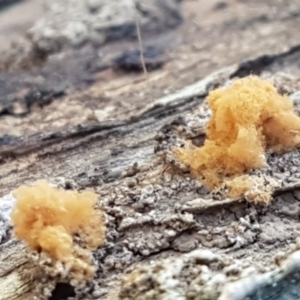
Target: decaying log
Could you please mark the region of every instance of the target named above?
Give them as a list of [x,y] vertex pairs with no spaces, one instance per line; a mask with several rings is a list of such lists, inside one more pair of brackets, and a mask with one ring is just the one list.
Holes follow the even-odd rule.
[[[2,167],[1,181],[2,193],[7,193],[21,182],[29,182],[28,177],[29,170],[37,170],[38,174],[32,177],[38,179],[51,161],[56,161],[52,166],[52,172],[57,176],[46,176],[55,181],[59,175],[63,177],[62,181],[57,184],[73,186],[80,189],[99,186],[104,190],[138,172],[143,177],[161,173],[166,165],[154,154],[155,135],[163,127],[192,110],[200,104],[211,89],[223,83],[241,70],[245,63],[221,70],[178,92],[158,100],[138,116],[125,121],[115,122],[107,122],[82,126],[59,132],[47,132],[31,136],[24,140],[20,139],[14,140],[1,147]],[[1,291],[0,299],[24,299],[24,293],[29,292],[34,284],[31,271],[34,272],[34,266],[28,261],[23,243],[10,238],[1,245],[1,266],[0,287]],[[206,206],[201,208],[193,208],[189,201],[181,207],[182,212],[188,212],[196,218],[209,209],[208,214],[224,210],[230,211],[232,207],[242,205],[244,210],[249,205],[243,201],[212,201],[205,200]],[[275,56],[263,67],[268,68],[271,64],[295,54],[296,48]],[[296,183],[292,186],[283,187],[274,192],[274,196],[298,190],[300,184]],[[16,169],[17,161],[24,159],[34,153],[35,159],[32,165],[25,165]],[[125,230],[129,226],[120,224],[120,230]],[[246,63],[254,66],[259,59]],[[286,280],[282,279],[278,284],[287,284]],[[137,165],[137,171],[132,170],[132,165]],[[18,177],[13,176],[17,170]],[[191,228],[199,226],[195,223]],[[175,238],[181,236],[176,233]],[[73,162],[68,165],[67,161]],[[89,159],[85,160],[87,154]],[[199,203],[203,200],[199,199]]]
[[[81,120],[76,123],[58,119],[63,125],[49,128],[44,120],[38,121],[36,130],[32,129],[38,116],[31,118],[36,104],[42,110],[51,107],[71,106],[65,96],[66,88],[64,84],[58,85],[62,79],[54,75],[52,62],[40,69],[51,74],[40,81],[38,101],[31,100],[37,89],[35,72],[25,71],[22,76],[30,78],[25,86],[14,73],[1,73],[3,86],[11,78],[15,79],[1,99],[1,118],[8,116],[22,119],[26,131],[13,135],[12,131],[0,138],[0,192],[1,196],[0,207],[0,300],[32,300],[34,286],[41,283],[34,277],[36,270],[24,243],[15,239],[12,234],[8,216],[15,199],[9,193],[21,184],[31,184],[37,180],[44,178],[62,188],[79,190],[91,188],[99,194],[100,201],[107,218],[107,244],[93,253],[99,268],[92,287],[81,296],[85,299],[117,299],[123,276],[143,266],[150,270],[151,263],[172,258],[180,260],[185,254],[190,255],[194,249],[209,249],[218,255],[223,255],[225,261],[239,261],[257,264],[256,280],[237,276],[235,283],[227,282],[222,292],[208,299],[241,300],[247,296],[254,300],[283,299],[282,291],[290,292],[290,299],[299,299],[300,289],[293,281],[299,278],[299,250],[293,244],[299,235],[300,194],[299,151],[269,157],[270,175],[279,180],[283,184],[273,191],[273,200],[269,206],[260,206],[243,199],[214,199],[198,180],[166,163],[157,152],[157,140],[167,137],[172,140],[173,128],[195,129],[185,135],[189,139],[200,144],[205,135],[204,124],[193,127],[193,123],[205,105],[205,98],[212,89],[227,84],[233,79],[255,74],[272,80],[281,92],[292,96],[297,111],[299,111],[299,71],[296,67],[300,62],[300,46],[291,38],[284,47],[280,45],[281,52],[273,54],[269,51],[276,43],[276,39],[268,39],[268,52],[263,41],[257,41],[257,49],[243,51],[223,59],[220,54],[226,51],[226,38],[230,39],[231,50],[236,48],[235,26],[240,33],[251,24],[263,27],[262,35],[269,31],[271,17],[267,8],[265,14],[248,19],[237,10],[237,16],[242,16],[244,21],[237,19],[228,20],[214,31],[203,31],[210,43],[197,45],[206,53],[199,60],[206,68],[192,84],[186,86],[183,75],[179,83],[165,96],[156,97],[154,88],[154,101],[145,104],[148,93],[140,103],[133,105],[133,110],[123,108],[120,119],[117,114],[113,119],[81,118],[80,112],[76,116]],[[122,97],[125,92],[129,105],[135,93],[145,92],[147,85],[141,77],[133,77],[137,81],[125,81],[106,89],[90,85],[97,81],[97,76],[109,76],[110,65],[100,65],[108,74],[97,73],[96,54],[84,49],[74,53],[66,58],[66,65],[77,64],[71,73],[61,73],[75,91],[70,97],[86,98],[93,94],[100,95],[96,100],[104,102],[103,106],[111,104],[105,97]],[[297,17],[299,8],[291,7],[288,13],[284,10],[276,22]],[[171,68],[149,77],[156,85],[162,78],[167,79]],[[180,71],[184,74],[201,71],[201,65],[194,69],[194,60]],[[281,28],[295,28],[289,24],[283,27],[276,27],[279,31],[278,43],[285,41],[287,33]],[[220,50],[217,45],[223,36],[222,32],[234,32],[220,42]],[[280,248],[281,254],[280,264],[273,259]],[[61,300],[73,295],[53,296],[53,300]],[[253,59],[227,66],[232,63],[251,56]],[[87,79],[84,65],[92,69]],[[226,3],[216,5],[214,10],[219,11]],[[13,93],[15,86],[20,87],[21,92]],[[83,93],[78,92],[79,87],[85,89]],[[207,63],[208,52],[212,59]],[[252,36],[249,29],[247,39]],[[214,72],[207,76],[207,70]]]

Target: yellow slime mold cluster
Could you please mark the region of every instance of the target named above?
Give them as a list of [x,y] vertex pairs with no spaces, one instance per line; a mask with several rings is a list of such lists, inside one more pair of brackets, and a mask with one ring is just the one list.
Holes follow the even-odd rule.
[[[52,187],[45,181],[39,181],[33,186],[21,186],[13,193],[17,201],[12,213],[12,220],[14,227],[14,232],[17,238],[25,240],[30,248],[30,249],[46,253],[55,260],[67,264],[75,270],[79,269],[92,275],[94,271],[90,261],[82,257],[89,257],[90,251],[102,245],[105,240],[105,226],[101,215],[97,214],[94,208],[97,200],[97,195],[91,192],[81,192],[60,190]],[[74,240],[75,235],[80,236],[83,244],[79,245],[75,245]]]
[[240,175],[250,169],[260,168],[266,165],[265,151],[267,147],[271,147],[277,150],[289,150],[300,144],[300,118],[294,113],[292,101],[286,96],[280,95],[271,83],[254,76],[236,80],[230,87],[216,89],[209,94],[208,98],[208,102],[212,111],[212,116],[208,123],[206,128],[207,138],[203,147],[199,148],[184,149],[180,149],[176,152],[180,160],[190,167],[191,173],[200,178],[208,187],[213,188],[218,186],[223,182],[224,178]]

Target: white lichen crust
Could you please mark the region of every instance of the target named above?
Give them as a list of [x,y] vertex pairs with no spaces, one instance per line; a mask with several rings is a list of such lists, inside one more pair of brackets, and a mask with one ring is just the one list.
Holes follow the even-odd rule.
[[170,300],[174,299],[187,300],[242,300],[254,295],[260,289],[262,294],[268,289],[270,290],[283,282],[289,276],[300,272],[300,252],[299,248],[300,242],[298,238],[297,245],[293,247],[284,256],[283,260],[278,267],[271,270],[267,268],[263,268],[257,263],[251,262],[251,258],[237,259],[233,259],[224,255],[218,255],[209,250],[196,250],[190,253],[177,258],[168,259],[157,262],[151,265],[143,265],[138,267],[131,273],[127,275],[122,279],[117,299],[122,300],[149,300],[153,299],[162,300]]

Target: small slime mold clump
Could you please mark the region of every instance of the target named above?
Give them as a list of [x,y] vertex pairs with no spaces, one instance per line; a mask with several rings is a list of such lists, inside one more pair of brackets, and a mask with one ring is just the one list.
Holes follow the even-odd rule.
[[[15,190],[13,194],[17,200],[11,216],[16,237],[26,241],[30,250],[45,254],[55,261],[62,263],[69,270],[80,277],[91,277],[95,272],[91,259],[91,251],[102,245],[105,241],[105,225],[102,216],[96,211],[94,207],[97,201],[97,195],[91,192],[86,191],[82,192],[60,190],[53,187],[44,181],[39,181],[33,186],[22,186]],[[80,244],[74,241],[80,239]]]
[[266,149],[271,148],[277,151],[290,150],[300,144],[300,118],[294,113],[292,101],[286,95],[280,95],[272,84],[255,76],[251,76],[243,79],[236,80],[231,86],[214,90],[208,95],[208,102],[212,112],[212,116],[207,125],[206,131],[207,137],[203,147],[199,148],[194,147],[176,150],[176,154],[180,161],[189,166],[191,173],[198,177],[210,188],[218,187],[226,179],[241,175],[250,170],[264,167],[266,163]]

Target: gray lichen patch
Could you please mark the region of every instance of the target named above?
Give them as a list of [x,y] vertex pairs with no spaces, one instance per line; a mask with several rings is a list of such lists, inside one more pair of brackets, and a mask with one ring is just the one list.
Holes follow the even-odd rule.
[[[268,267],[262,267],[259,262],[253,262],[251,256],[245,257],[241,259],[234,259],[227,255],[219,255],[207,250],[197,250],[177,258],[171,258],[159,261],[151,265],[141,265],[121,280],[119,292],[116,299],[123,300],[155,299],[162,300],[180,299],[185,300],[232,300],[253,299],[268,299],[270,293],[285,295],[290,294],[285,288],[285,281],[293,279],[296,285],[295,279],[299,277],[300,253],[298,243],[289,249],[286,254],[281,255],[279,266],[272,265]],[[292,294],[290,299],[297,299]],[[283,287],[284,291],[281,291],[279,286]],[[278,261],[277,256],[274,259]]]
[[128,275],[124,276],[121,282],[118,299],[122,300],[137,299],[158,299],[163,300],[180,299],[184,300],[189,299],[216,299],[221,293],[224,286],[227,282],[234,281],[244,274],[257,273],[259,269],[251,266],[248,259],[243,260],[234,260],[222,255],[218,255],[208,250],[197,250],[177,258],[166,259],[155,263],[152,265],[143,265],[138,267]]

